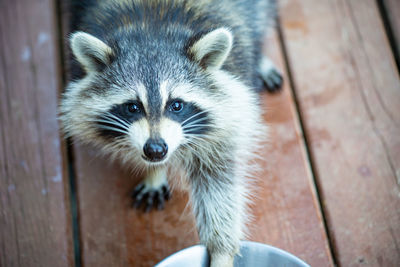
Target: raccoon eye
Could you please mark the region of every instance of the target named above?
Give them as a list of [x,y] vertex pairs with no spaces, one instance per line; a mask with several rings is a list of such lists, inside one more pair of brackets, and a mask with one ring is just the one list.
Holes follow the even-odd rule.
[[131,113],[136,113],[141,112],[141,110],[138,104],[134,103],[128,103],[126,107],[128,112]]
[[173,102],[170,106],[170,110],[174,112],[178,112],[182,111],[184,105],[182,101],[177,100]]

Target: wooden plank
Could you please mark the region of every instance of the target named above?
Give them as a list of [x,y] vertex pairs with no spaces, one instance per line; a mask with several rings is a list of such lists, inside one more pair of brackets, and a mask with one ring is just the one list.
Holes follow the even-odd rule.
[[336,257],[339,265],[346,266],[398,266],[400,259],[400,193],[399,189],[400,177],[400,81],[375,1],[340,0],[330,1],[293,0],[280,2],[282,26],[305,127],[318,180]]
[[60,85],[60,77],[55,26],[55,9],[53,1],[1,1],[0,8],[0,154],[0,266],[71,266],[73,262],[72,257],[72,243],[70,231],[70,221],[67,179],[62,143],[60,139],[57,118],[57,102]]
[[[305,149],[304,142],[300,127],[288,78],[285,73],[284,77],[285,81],[283,91],[277,94],[262,93],[263,108],[267,111],[263,118],[270,128],[270,138],[268,146],[261,156],[264,160],[260,164],[263,170],[258,176],[259,183],[257,187],[258,195],[254,201],[253,208],[255,216],[254,225],[250,226],[251,232],[251,240],[269,244],[283,249],[303,259],[312,266],[333,266],[332,258],[327,238],[325,233],[315,189],[314,183]],[[284,70],[283,56],[276,34],[272,34],[266,41],[267,46],[264,51],[277,65],[279,69]]]
[[[175,191],[165,210],[144,214],[130,208],[130,192],[139,181],[141,177],[134,177],[117,163],[112,163],[105,157],[96,156],[96,149],[75,143],[74,149],[79,206],[82,259],[83,266],[151,266],[172,253],[199,242],[190,208],[185,209],[187,202],[187,193]],[[264,169],[258,174],[257,193],[252,206],[254,219],[249,228],[249,239],[277,246],[298,256],[314,266],[333,266],[332,261],[316,197],[313,183],[295,110],[292,96],[289,89],[289,84],[287,81],[283,92],[278,94],[262,94],[262,103],[268,111],[264,118],[270,124],[271,140],[261,156],[260,166]],[[269,40],[268,52],[283,70],[283,61],[278,40],[274,34]],[[63,14],[70,14],[66,10]]]

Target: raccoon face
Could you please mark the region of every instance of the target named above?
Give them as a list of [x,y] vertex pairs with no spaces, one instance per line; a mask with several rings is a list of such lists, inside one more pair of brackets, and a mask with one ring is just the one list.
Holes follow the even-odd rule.
[[107,142],[116,143],[122,142],[136,151],[136,152],[145,163],[152,164],[164,163],[169,157],[178,147],[187,143],[192,139],[209,131],[211,120],[207,111],[202,109],[193,102],[188,102],[180,98],[171,97],[166,100],[164,105],[158,107],[160,114],[153,114],[158,111],[149,106],[147,98],[143,101],[139,98],[132,99],[120,104],[116,104],[112,106],[106,111],[100,113],[94,121],[94,125],[99,136]]
[[[177,150],[190,146],[195,149],[215,127],[212,113],[218,98],[218,90],[214,88],[213,83],[208,77],[210,72],[220,69],[232,47],[232,35],[228,30],[221,28],[206,34],[186,48],[177,49],[175,54],[159,47],[141,47],[123,51],[121,47],[111,47],[92,35],[82,32],[74,33],[71,38],[71,47],[74,55],[87,73],[85,78],[69,86],[61,104],[62,120],[66,130],[86,141],[99,143],[113,152],[120,151],[130,155],[136,162],[148,165],[165,163],[172,154],[180,154]],[[153,49],[162,49],[155,53]]]

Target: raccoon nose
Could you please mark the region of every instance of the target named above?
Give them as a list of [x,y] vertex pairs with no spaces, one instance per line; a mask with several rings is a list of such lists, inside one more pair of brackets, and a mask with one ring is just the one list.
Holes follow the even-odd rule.
[[149,139],[146,143],[143,148],[144,153],[148,159],[149,159],[153,161],[159,161],[163,159],[167,153],[168,149],[168,147],[164,140],[162,139],[157,140],[153,139]]

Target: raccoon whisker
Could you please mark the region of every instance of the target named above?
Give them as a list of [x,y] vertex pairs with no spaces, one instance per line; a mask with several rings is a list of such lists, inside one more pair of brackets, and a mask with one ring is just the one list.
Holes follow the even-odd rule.
[[98,119],[100,120],[93,120],[94,122],[103,123],[109,124],[112,125],[117,126],[125,130],[128,130],[128,128],[124,125],[116,121],[110,120],[104,120]]
[[206,135],[202,133],[196,133],[196,130],[203,129],[200,127],[192,127],[194,128],[187,129],[183,131],[183,133],[185,136],[189,136],[189,137],[193,136],[198,137],[202,137],[206,138],[211,136]]
[[213,125],[209,123],[205,123],[203,124],[200,123],[196,124],[187,124],[181,128],[183,129],[186,130],[184,129],[189,129],[195,127],[201,126],[206,127],[212,127]]
[[105,113],[104,115],[111,119],[116,120],[114,121],[118,121],[124,125],[128,128],[130,127],[129,122],[109,112]]
[[198,138],[192,138],[192,136],[184,134],[185,141],[184,144],[187,143],[195,143],[199,145],[199,146],[203,145],[198,142],[200,141],[204,141],[204,139]]
[[189,149],[194,150],[193,154],[194,152],[199,158],[201,154],[202,153],[198,152],[198,150],[202,150],[202,147],[199,146],[194,143],[187,143],[186,145]]
[[184,129],[183,131],[183,135],[186,136],[190,137],[191,136],[207,137],[204,133],[209,128],[203,127],[192,127],[194,128]]
[[182,126],[183,131],[185,131],[191,129],[196,129],[196,128],[200,129],[201,127],[206,128],[211,128],[215,125],[210,123],[205,122],[203,123],[200,121],[196,121],[189,124],[185,125]]
[[206,148],[204,143],[205,139],[192,137],[186,137],[186,143],[190,143],[195,145],[200,148],[207,151],[208,150],[210,150]]
[[185,130],[184,135],[187,139],[194,138],[195,138],[200,141],[201,139],[201,141],[205,141],[209,136],[203,135],[205,134],[198,133],[195,131],[199,131],[195,129],[193,130],[186,131]]
[[[208,111],[202,111],[200,112],[195,114],[185,120],[180,124],[183,125],[192,119],[207,112]],[[205,119],[204,117],[203,119]]]
[[200,112],[195,114],[184,120],[181,124],[184,124],[190,120],[200,115],[205,113],[207,111],[202,111]]
[[201,149],[202,148],[197,145],[193,143],[184,143],[186,144],[182,144],[182,146],[192,151],[190,152],[194,154],[200,159],[198,160],[202,161],[202,159],[201,155],[197,151],[193,149],[193,146]]
[[130,133],[124,130],[121,130],[121,129],[109,126],[107,126],[99,124],[98,126],[103,129],[109,130],[122,133],[124,134],[128,134]]
[[124,124],[120,123],[120,122],[113,119],[107,118],[103,118],[105,119],[96,119],[91,121],[95,122],[101,125],[106,124],[110,126],[120,128],[120,129],[128,131],[128,129],[129,127]]
[[194,136],[186,135],[185,136],[185,144],[190,144],[202,150],[207,151],[209,150],[209,148],[205,147],[205,143],[206,139],[204,138]]
[[204,128],[208,128],[206,126],[204,127],[194,127],[186,129],[183,130],[183,134],[185,135],[192,136],[202,137],[206,137],[208,136],[201,133],[196,133],[196,131],[200,131],[206,129]]
[[192,139],[187,139],[186,141],[188,142],[185,144],[190,144],[196,146],[196,147],[201,149],[203,150],[207,150],[204,146],[204,145],[200,143],[196,140],[196,141]]
[[[201,126],[194,126],[189,128],[181,129],[183,130],[183,134],[191,134],[195,135],[198,134],[202,134],[211,128],[209,127],[211,126],[205,126],[199,125]],[[196,132],[200,132],[201,133],[196,133]]]
[[185,124],[181,124],[184,126],[188,126],[192,124],[197,123],[204,121],[205,121],[209,118],[204,117],[203,118],[197,119],[194,120],[189,122],[190,123]]
[[182,126],[182,130],[185,131],[189,129],[192,129],[204,127],[209,128],[213,127],[213,125],[208,123],[204,123],[203,125],[200,121],[200,123],[195,123],[190,125],[186,125]]
[[104,115],[106,115],[110,117],[115,118],[123,122],[127,122],[126,120],[116,115],[109,111],[105,112]]
[[108,120],[113,121],[120,124],[124,128],[128,129],[130,126],[126,121],[119,118],[115,116],[105,115],[105,119]]

